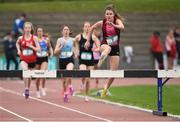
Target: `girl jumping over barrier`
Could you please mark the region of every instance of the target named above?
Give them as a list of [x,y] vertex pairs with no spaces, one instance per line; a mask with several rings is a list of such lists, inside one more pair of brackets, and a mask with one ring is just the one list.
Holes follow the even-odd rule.
[[[108,55],[110,56],[109,60],[110,70],[117,70],[119,66],[120,57],[119,56],[120,52],[119,48],[120,36],[120,31],[124,29],[123,20],[121,16],[116,11],[112,5],[108,5],[105,9],[105,18],[102,20],[95,23],[91,28],[87,37],[87,41],[85,45],[86,48],[90,47],[89,46],[90,38],[92,33],[95,28],[100,27],[102,28],[103,38],[101,42],[101,46],[100,51],[101,51],[101,55],[100,59],[98,63],[98,67],[100,67],[103,63],[105,59],[106,59]],[[105,85],[102,93],[101,96],[103,98],[106,96],[107,90],[110,86],[114,80],[114,78],[109,78],[107,84]]]

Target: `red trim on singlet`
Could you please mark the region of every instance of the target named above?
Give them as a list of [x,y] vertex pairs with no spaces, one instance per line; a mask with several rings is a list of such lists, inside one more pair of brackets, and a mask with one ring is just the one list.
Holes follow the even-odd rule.
[[36,54],[34,50],[32,48],[33,52],[33,54],[31,55],[25,56],[27,55],[23,55],[23,50],[28,49],[32,49],[28,47],[26,45],[29,43],[33,45],[34,46],[36,46],[35,43],[33,34],[30,39],[31,40],[25,40],[25,38],[23,34],[22,38],[19,43],[21,48],[20,60],[23,61],[25,61],[27,63],[31,63],[36,62]]

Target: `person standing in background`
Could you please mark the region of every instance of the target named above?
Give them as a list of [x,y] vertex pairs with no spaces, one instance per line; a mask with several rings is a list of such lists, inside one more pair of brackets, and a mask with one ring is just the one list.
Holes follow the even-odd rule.
[[163,49],[160,38],[160,32],[158,31],[154,31],[152,36],[150,40],[151,46],[151,51],[154,57],[158,62],[159,69],[164,69],[163,56]]
[[18,39],[18,37],[23,35],[24,33],[23,29],[26,17],[26,14],[24,13],[22,13],[20,17],[14,20],[13,25],[13,30],[12,31],[16,39],[17,37]]
[[176,48],[178,57],[177,60],[177,62],[180,66],[180,27],[176,27],[178,28],[175,28],[174,32],[174,36],[176,44]]
[[173,69],[174,61],[174,60],[176,57],[176,44],[173,34],[173,30],[170,30],[167,35],[166,37],[165,46],[167,52],[168,62],[168,69]]
[[17,53],[16,48],[16,43],[13,36],[13,33],[7,33],[7,34],[4,38],[3,40],[4,50],[6,61],[6,70],[9,70],[10,64],[11,59],[14,63],[15,65],[15,70],[19,69],[18,68],[18,62],[16,58]]

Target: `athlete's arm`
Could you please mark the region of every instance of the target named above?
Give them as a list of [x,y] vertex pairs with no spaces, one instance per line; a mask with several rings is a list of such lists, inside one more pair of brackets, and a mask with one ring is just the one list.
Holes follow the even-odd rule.
[[73,47],[74,45],[73,52],[74,52],[75,58],[77,58],[79,54],[79,44],[80,38],[80,34],[78,35],[74,38]]
[[54,54],[58,55],[60,50],[62,46],[61,45],[59,39],[58,39],[55,47]]
[[103,27],[102,26],[103,21],[99,21],[97,22],[93,25],[91,27],[89,32],[87,36],[87,40],[85,44],[85,48],[88,49],[90,45],[89,40],[90,42],[90,38],[92,34],[93,30],[99,26]]
[[19,56],[21,53],[20,47],[19,43],[22,38],[22,36],[21,36],[17,39],[16,43],[17,53]]
[[124,29],[124,25],[120,19],[117,19],[116,22],[116,24],[115,24],[111,22],[107,22],[107,24],[109,24],[115,27],[116,28],[123,30]]
[[50,40],[51,39],[47,38],[49,47],[50,54],[50,58],[52,58],[53,54],[53,50],[52,46],[50,42]]

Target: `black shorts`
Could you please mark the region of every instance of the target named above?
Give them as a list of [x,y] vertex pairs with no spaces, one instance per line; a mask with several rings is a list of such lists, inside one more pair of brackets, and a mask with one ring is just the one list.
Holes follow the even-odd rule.
[[73,63],[74,65],[74,61],[73,57],[68,57],[70,58],[60,58],[59,61],[59,69],[66,69],[66,67],[69,63]]
[[36,62],[31,62],[33,63],[28,63],[28,68],[32,68],[30,69],[35,68],[36,64]]
[[167,55],[168,59],[170,56],[171,58],[170,51],[167,51]]
[[94,66],[94,60],[83,60],[79,59],[79,65],[83,64],[87,66]]
[[37,57],[36,65],[37,63],[37,65],[41,65],[43,62],[47,62],[48,64],[48,57]]
[[[35,68],[36,65],[36,62],[28,63],[26,62],[28,64],[28,69],[30,68],[30,69]],[[20,62],[24,60],[20,60]],[[24,62],[25,62],[25,61]]]
[[111,53],[110,51],[109,56],[119,56],[120,54],[120,52],[119,45],[114,45],[116,46],[110,46],[111,48]]
[[94,65],[98,64],[99,60],[94,60]]

